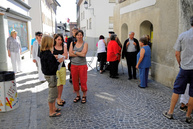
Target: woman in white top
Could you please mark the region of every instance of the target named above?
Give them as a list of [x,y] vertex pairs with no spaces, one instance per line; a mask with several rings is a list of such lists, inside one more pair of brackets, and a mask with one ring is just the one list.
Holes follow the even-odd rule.
[[36,32],[37,38],[34,42],[33,45],[32,52],[33,62],[37,64],[38,70],[39,79],[42,83],[43,82],[45,81],[44,74],[43,74],[41,69],[40,54],[40,46],[42,38],[42,34],[43,36],[42,32]]
[[104,72],[103,68],[106,61],[107,54],[106,53],[106,43],[104,39],[105,39],[103,35],[100,35],[98,43],[97,42],[98,46],[97,52],[98,54],[98,61],[100,61],[100,73],[102,74]]

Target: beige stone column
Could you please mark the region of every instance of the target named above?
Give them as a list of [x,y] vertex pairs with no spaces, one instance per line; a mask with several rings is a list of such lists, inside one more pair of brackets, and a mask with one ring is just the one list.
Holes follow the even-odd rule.
[[5,29],[4,24],[4,14],[2,13],[0,13],[0,71],[7,71],[8,70],[7,55],[6,43],[7,44],[5,37],[5,31],[4,27]]

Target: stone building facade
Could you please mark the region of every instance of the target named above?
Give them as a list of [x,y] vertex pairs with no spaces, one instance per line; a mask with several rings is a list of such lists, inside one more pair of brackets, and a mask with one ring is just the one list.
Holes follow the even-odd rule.
[[179,70],[179,67],[175,58],[175,51],[173,47],[177,39],[179,34],[186,30],[190,28],[190,24],[189,20],[193,13],[193,4],[192,0],[128,0],[120,1],[116,0],[116,5],[114,9],[114,30],[120,38],[122,43],[128,38],[128,34],[131,30],[135,32],[135,36],[138,40],[142,36],[147,34],[151,36],[152,48],[152,57],[151,76],[157,81],[165,85],[172,87],[177,74]]
[[48,33],[48,34],[52,35],[57,32],[57,27],[56,14],[57,6],[61,6],[60,5],[57,1],[58,0],[29,0],[29,5],[33,8],[30,11],[30,15],[32,19],[31,23],[32,25],[32,38],[36,37],[35,36],[35,32],[40,31],[44,33]]
[[[96,43],[98,42],[99,38],[100,35],[104,35],[105,37],[109,37],[108,31],[113,31],[113,9],[115,5],[116,1],[114,0],[77,0],[77,27],[82,30],[84,31],[85,36],[85,41],[88,42],[89,46],[89,50],[96,50]],[[88,8],[85,8],[84,5],[86,1],[88,4]]]

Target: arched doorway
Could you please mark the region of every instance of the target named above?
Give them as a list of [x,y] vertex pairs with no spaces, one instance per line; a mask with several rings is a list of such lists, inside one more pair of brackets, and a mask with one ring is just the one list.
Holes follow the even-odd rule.
[[128,27],[126,23],[124,23],[121,28],[121,43],[124,44],[124,42],[128,37]]
[[[148,35],[150,36],[150,41],[152,44],[151,45],[151,49],[152,51],[153,41],[153,25],[150,21],[146,20],[144,21],[140,24],[140,37]],[[151,68],[150,66],[149,73],[150,77],[152,73]]]
[[152,44],[153,38],[153,24],[149,21],[145,20],[147,21],[143,21],[140,25],[140,37],[144,36],[145,35],[149,35],[150,37],[150,41]]

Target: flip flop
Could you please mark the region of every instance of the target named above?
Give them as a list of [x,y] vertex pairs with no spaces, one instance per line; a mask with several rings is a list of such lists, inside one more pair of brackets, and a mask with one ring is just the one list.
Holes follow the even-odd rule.
[[57,102],[58,107],[59,106],[63,106],[64,104],[65,103],[59,102],[60,103]]
[[62,109],[58,108],[54,111],[56,112],[60,112],[61,110]]
[[66,103],[65,100],[61,100],[61,101],[64,105]]
[[[52,114],[54,115],[49,115],[49,117],[58,117],[62,115],[60,114],[56,112],[57,113]],[[60,115],[57,115],[58,114]]]

